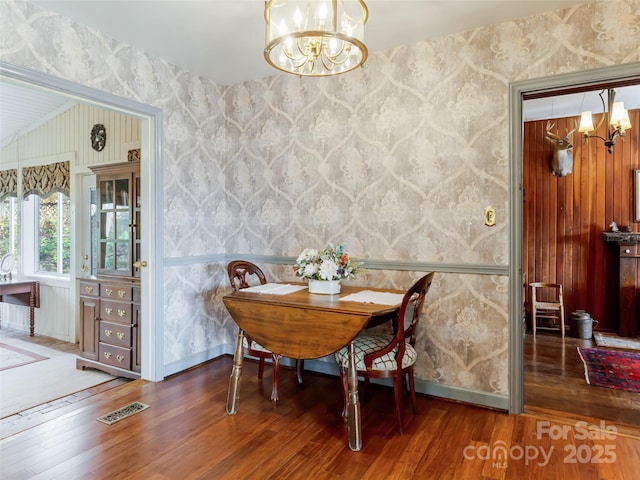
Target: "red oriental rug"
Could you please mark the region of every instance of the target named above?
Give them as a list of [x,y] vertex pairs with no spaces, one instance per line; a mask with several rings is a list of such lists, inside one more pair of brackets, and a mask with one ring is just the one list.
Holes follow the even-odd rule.
[[585,377],[588,384],[598,386],[640,393],[640,353],[596,348],[583,348],[577,347],[578,353],[584,364],[585,368]]

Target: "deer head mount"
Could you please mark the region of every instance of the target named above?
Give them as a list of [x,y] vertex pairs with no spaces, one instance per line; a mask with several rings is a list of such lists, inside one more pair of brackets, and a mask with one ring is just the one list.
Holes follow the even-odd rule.
[[553,174],[557,176],[562,177],[572,173],[573,163],[574,161],[572,151],[573,147],[572,136],[578,126],[575,126],[570,132],[567,128],[564,138],[550,132],[556,126],[549,121],[548,120],[546,128],[546,134],[545,138],[553,145],[553,154],[550,165]]

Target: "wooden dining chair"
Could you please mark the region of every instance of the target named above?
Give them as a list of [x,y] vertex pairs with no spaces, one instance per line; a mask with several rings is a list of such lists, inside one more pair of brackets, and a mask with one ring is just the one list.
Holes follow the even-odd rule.
[[[416,404],[414,374],[414,367],[417,357],[417,353],[415,349],[416,331],[425,299],[434,278],[433,271],[419,279],[405,294],[395,320],[395,333],[364,332],[358,335],[355,340],[356,369],[358,377],[362,377],[367,381],[371,378],[392,378],[394,382],[395,411],[400,433],[403,434],[402,405],[403,378],[406,374],[414,414],[418,414]],[[336,352],[336,360],[339,366],[344,400],[343,419],[346,420],[347,408],[349,350],[348,345]]]
[[563,339],[565,336],[565,320],[563,296],[563,288],[561,284],[537,282],[530,283],[531,292],[532,319],[531,319],[533,335],[536,336],[537,329],[546,329],[559,330]]
[[[234,291],[249,287],[254,285],[267,283],[266,277],[261,269],[256,265],[250,262],[241,260],[233,260],[227,266],[227,271],[230,283]],[[278,401],[278,377],[281,355],[273,353],[252,339],[244,332],[243,345],[243,354],[251,356],[259,359],[258,378],[261,380],[263,376],[265,360],[271,358],[273,363],[272,388],[271,399],[274,403]]]

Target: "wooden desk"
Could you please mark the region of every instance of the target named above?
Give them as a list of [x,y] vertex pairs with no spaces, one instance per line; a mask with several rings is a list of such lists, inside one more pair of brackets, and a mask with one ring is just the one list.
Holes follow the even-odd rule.
[[30,336],[34,336],[34,308],[40,308],[40,297],[39,282],[35,281],[20,281],[12,279],[13,280],[0,280],[0,302],[8,303],[17,305],[28,306],[30,309]]
[[334,295],[310,294],[307,289],[284,295],[275,295],[237,291],[224,296],[223,301],[233,319],[240,328],[237,340],[229,387],[226,410],[228,414],[234,414],[238,411],[240,377],[242,368],[242,344],[245,331],[253,339],[271,351],[290,358],[299,359],[320,358],[331,354],[349,344],[348,402],[347,407],[349,447],[356,451],[362,448],[360,411],[357,374],[355,366],[355,352],[353,340],[372,318],[389,314],[398,309],[399,305],[393,306],[354,302],[340,301],[339,297],[367,289],[366,287],[349,287],[343,285],[341,293]]

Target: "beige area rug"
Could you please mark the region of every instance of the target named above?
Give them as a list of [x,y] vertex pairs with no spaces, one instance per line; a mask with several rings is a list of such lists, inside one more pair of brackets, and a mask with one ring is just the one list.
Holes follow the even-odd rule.
[[115,378],[108,374],[94,370],[76,370],[76,356],[38,345],[3,336],[2,342],[25,351],[41,356],[48,357],[47,359],[0,371],[0,419],[52,401],[108,381]]
[[4,343],[0,343],[0,371],[18,367],[27,364],[47,359],[47,357],[10,345]]
[[605,334],[597,332],[595,332],[593,336],[595,341],[598,346],[603,347],[619,348],[623,349],[640,350],[640,340],[634,338],[630,338],[620,337],[616,335]]

